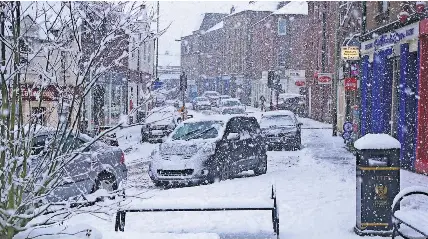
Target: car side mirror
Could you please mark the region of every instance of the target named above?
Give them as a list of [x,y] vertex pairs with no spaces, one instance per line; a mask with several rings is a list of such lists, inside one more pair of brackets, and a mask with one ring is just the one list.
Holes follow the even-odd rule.
[[187,115],[187,119],[192,119],[193,117],[193,115]]
[[229,133],[227,137],[227,140],[239,140],[240,137],[238,133]]
[[296,124],[299,126],[300,127],[304,124],[300,122]]

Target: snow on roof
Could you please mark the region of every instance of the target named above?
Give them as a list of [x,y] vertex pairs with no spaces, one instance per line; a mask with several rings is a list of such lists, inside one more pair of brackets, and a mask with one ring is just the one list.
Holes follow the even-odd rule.
[[255,1],[253,2],[243,6],[239,6],[235,8],[235,11],[231,14],[229,15],[233,15],[241,12],[248,11],[269,11],[271,12],[276,10],[278,6],[279,2],[277,0],[276,2],[270,1]]
[[290,98],[299,97],[304,97],[304,95],[302,95],[294,93],[283,93],[278,95],[280,96],[278,97],[286,99]]
[[357,149],[361,150],[368,149],[400,149],[401,145],[399,141],[391,136],[387,134],[367,134],[359,139],[354,143],[354,147]]
[[294,114],[293,112],[286,110],[280,110],[278,111],[273,111],[263,112],[262,116],[267,116],[282,115],[288,115],[293,116]]
[[204,35],[205,34],[209,32],[221,29],[224,27],[224,22],[222,21],[218,23],[206,31],[205,31]]
[[293,14],[308,15],[308,5],[306,1],[292,1],[290,2],[281,8],[273,12],[273,14]]

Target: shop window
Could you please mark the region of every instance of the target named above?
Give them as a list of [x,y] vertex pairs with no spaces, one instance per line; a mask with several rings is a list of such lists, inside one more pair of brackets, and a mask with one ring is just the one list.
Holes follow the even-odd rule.
[[31,115],[33,119],[34,119],[36,124],[46,126],[47,122],[46,121],[46,108],[44,107],[32,107],[31,110]]
[[378,13],[386,13],[388,11],[389,3],[388,1],[379,1],[378,3],[377,1],[378,7]]

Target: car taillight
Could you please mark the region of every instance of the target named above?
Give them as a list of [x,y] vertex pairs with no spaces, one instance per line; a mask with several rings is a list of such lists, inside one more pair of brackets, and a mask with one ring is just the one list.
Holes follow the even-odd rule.
[[121,160],[120,158],[120,163],[123,164],[125,163],[125,156],[123,152],[122,151]]

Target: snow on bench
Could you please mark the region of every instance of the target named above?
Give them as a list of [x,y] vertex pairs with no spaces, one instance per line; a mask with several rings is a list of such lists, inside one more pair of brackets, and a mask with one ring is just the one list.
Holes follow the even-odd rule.
[[[428,238],[428,212],[420,209],[400,209],[400,203],[404,198],[416,195],[420,195],[428,197],[428,188],[417,186],[402,189],[396,196],[393,201],[392,209],[393,213],[393,223],[394,229],[392,234],[392,238],[395,238],[396,235],[400,235],[404,238],[407,238],[402,234],[406,233],[402,230],[400,230],[400,224],[404,224],[404,225],[418,233],[419,233],[425,237]],[[409,230],[405,230],[407,235],[408,231]],[[425,201],[428,202],[428,200]]]
[[151,198],[153,199],[134,200],[129,199],[122,203],[116,214],[115,227],[115,231],[124,231],[126,212],[160,212],[183,211],[245,211],[271,211],[272,215],[272,221],[274,233],[279,237],[279,215],[276,198],[276,193],[272,185],[272,192],[271,197],[263,198],[211,198],[207,199],[195,198],[182,198],[160,199]]
[[425,214],[420,210],[416,210],[412,209],[410,210],[399,210],[394,213],[395,218],[401,221],[407,225],[410,226],[415,229],[420,233],[421,233],[426,236],[428,236],[428,215],[426,212]]
[[210,209],[237,208],[245,208],[252,209],[259,208],[272,209],[273,205],[272,203],[272,199],[266,198],[209,198],[205,199],[199,198],[172,198],[170,199],[152,199],[125,201],[120,208],[120,210],[132,211],[137,210],[165,211],[170,211],[186,209],[193,209],[197,210]]

